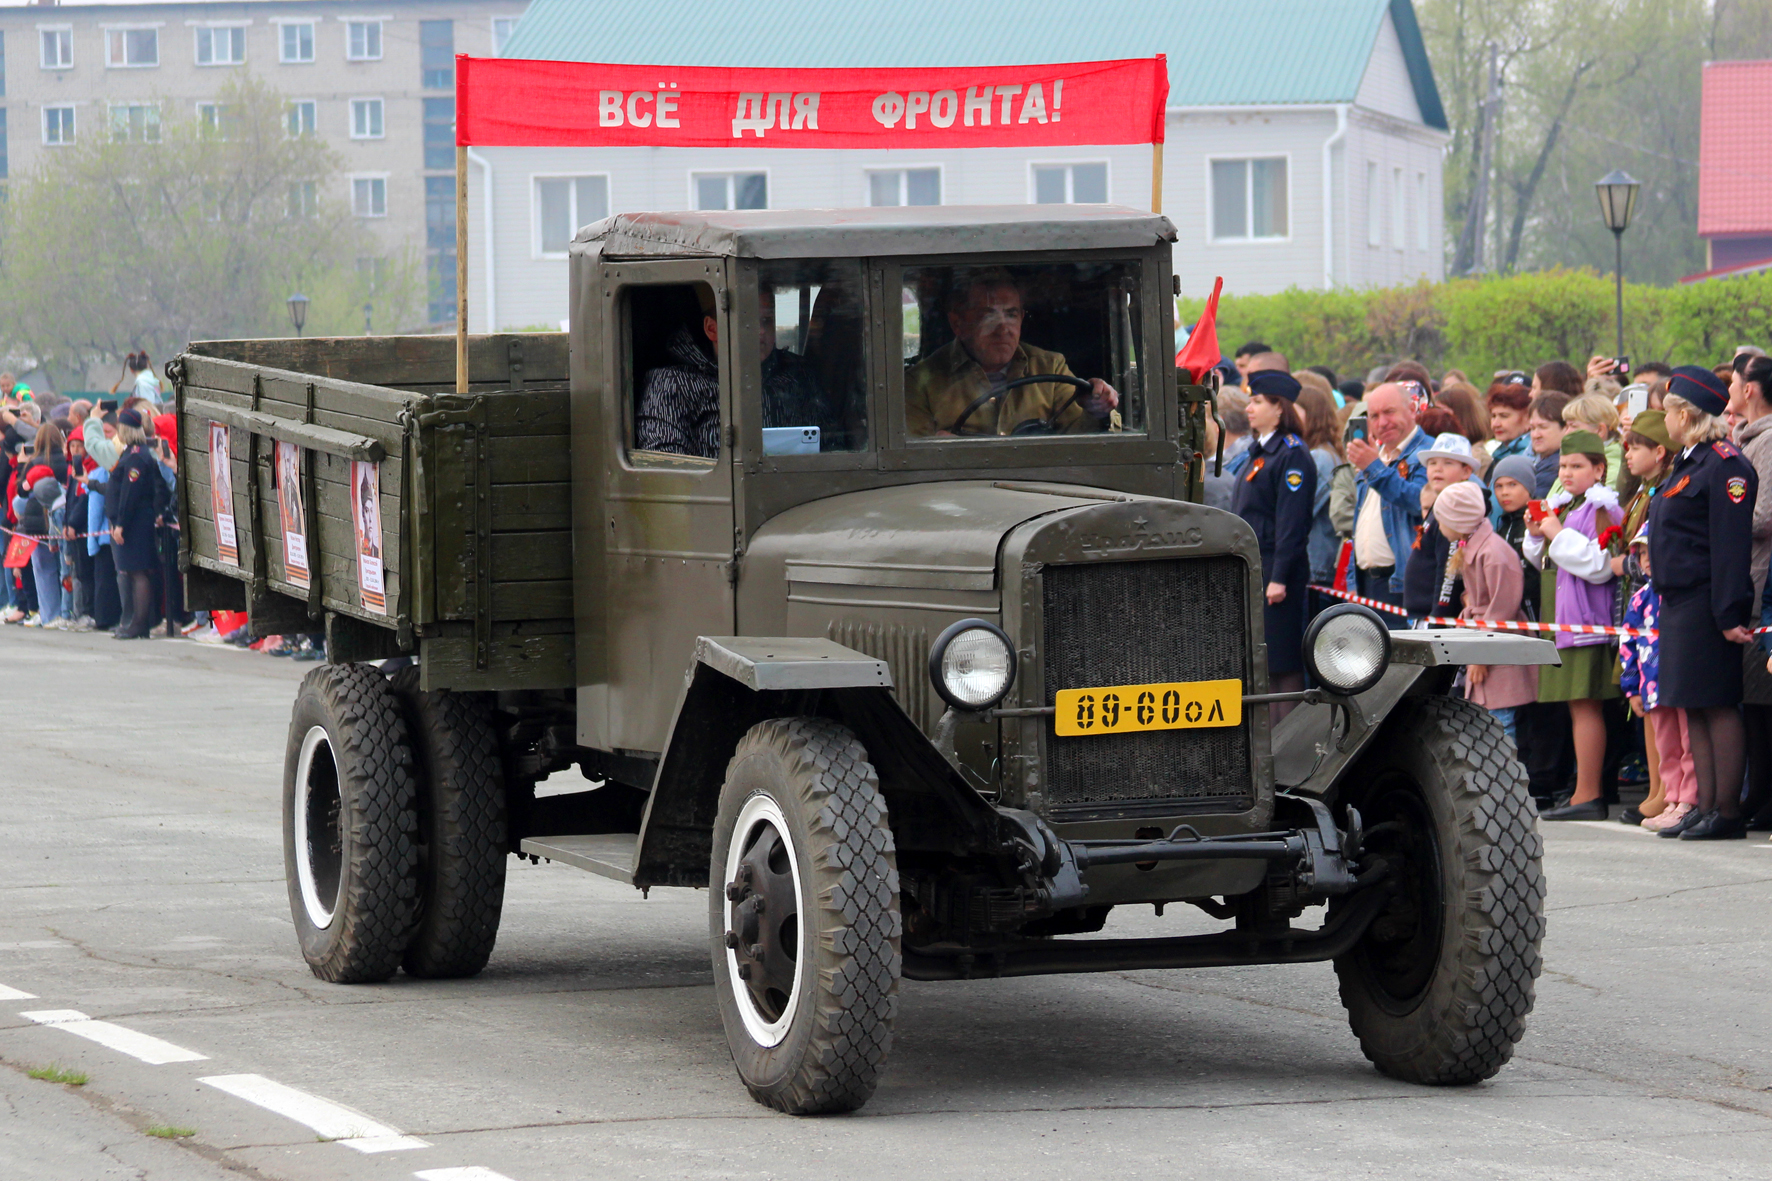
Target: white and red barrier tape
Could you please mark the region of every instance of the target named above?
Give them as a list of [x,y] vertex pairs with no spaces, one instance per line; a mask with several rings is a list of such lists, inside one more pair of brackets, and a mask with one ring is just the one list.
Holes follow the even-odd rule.
[[[110,531],[77,533],[70,537],[29,534],[0,525],[0,534],[24,538],[40,542],[59,542],[67,540],[79,540],[94,537],[111,537]],[[180,531],[180,526],[175,522],[165,522],[155,527],[162,527],[175,531]]]
[[[1312,584],[1308,589],[1327,595],[1432,626],[1524,632],[1543,632],[1635,637],[1658,637],[1658,630],[1617,626],[1560,624],[1523,621],[1467,620],[1463,618],[1410,616],[1404,609],[1391,604],[1327,587]],[[1772,633],[1772,626],[1752,629],[1754,635]]]

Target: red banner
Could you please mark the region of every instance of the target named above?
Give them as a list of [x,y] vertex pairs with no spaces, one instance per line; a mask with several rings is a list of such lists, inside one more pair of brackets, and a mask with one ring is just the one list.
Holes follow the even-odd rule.
[[1147,59],[1002,67],[905,69],[754,69],[621,65],[491,58],[457,57],[457,144],[493,146],[648,146],[818,148],[906,148],[1100,145],[1163,142],[1168,80],[1165,57]]

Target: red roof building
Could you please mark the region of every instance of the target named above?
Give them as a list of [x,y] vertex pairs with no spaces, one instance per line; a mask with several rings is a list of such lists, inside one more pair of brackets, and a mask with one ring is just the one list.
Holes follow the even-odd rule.
[[1707,245],[1707,271],[1687,278],[1687,282],[1772,266],[1772,61],[1730,61],[1706,63],[1703,71],[1702,90],[1698,233]]

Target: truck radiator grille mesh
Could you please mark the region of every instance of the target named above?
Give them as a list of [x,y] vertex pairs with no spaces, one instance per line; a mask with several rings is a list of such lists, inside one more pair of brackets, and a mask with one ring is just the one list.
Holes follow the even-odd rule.
[[[1043,571],[1045,704],[1052,705],[1058,689],[1236,678],[1248,683],[1245,563],[1233,556],[1046,566]],[[1167,803],[1241,811],[1253,805],[1249,723],[1234,727],[1170,730],[1107,736],[1059,737],[1048,731],[1046,796],[1055,819],[1152,811]]]
[[939,702],[929,681],[927,664],[930,641],[926,628],[851,620],[837,620],[828,625],[826,638],[887,663],[894,681],[893,693],[908,716],[927,734],[932,733],[940,711],[935,708]]

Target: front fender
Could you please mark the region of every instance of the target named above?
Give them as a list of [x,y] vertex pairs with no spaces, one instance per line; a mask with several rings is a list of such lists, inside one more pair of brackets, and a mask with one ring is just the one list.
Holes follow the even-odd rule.
[[1376,737],[1391,712],[1406,696],[1449,692],[1458,668],[1470,664],[1519,665],[1556,665],[1561,661],[1552,642],[1527,636],[1451,628],[1392,632],[1392,663],[1377,686],[1353,699],[1355,708],[1348,710],[1333,704],[1302,704],[1274,730],[1273,751],[1276,785],[1282,790],[1310,798],[1329,799]]

